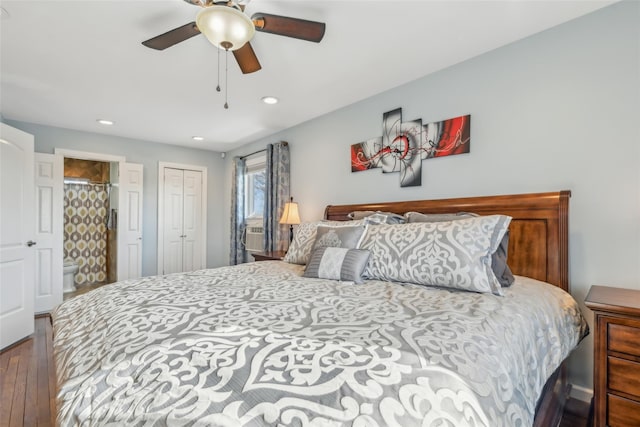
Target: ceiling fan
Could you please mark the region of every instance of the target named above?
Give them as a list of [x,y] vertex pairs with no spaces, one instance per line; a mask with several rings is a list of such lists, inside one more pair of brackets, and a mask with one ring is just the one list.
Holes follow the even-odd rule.
[[163,50],[199,34],[203,33],[212,44],[222,50],[231,51],[244,74],[251,73],[260,70],[261,66],[250,42],[256,31],[269,33],[318,43],[322,40],[325,30],[325,23],[277,15],[262,13],[255,13],[250,18],[243,11],[248,0],[232,0],[226,1],[204,0],[183,0],[189,3],[202,7],[194,21],[142,42],[144,46],[158,50]]

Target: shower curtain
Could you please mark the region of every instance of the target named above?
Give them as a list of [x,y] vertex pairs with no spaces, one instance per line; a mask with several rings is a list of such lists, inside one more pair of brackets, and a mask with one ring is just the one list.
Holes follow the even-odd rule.
[[64,184],[64,241],[63,250],[65,259],[75,260],[79,266],[79,270],[75,277],[76,285],[81,285],[105,282],[107,278],[107,242],[106,227],[108,200],[106,185],[102,184]]

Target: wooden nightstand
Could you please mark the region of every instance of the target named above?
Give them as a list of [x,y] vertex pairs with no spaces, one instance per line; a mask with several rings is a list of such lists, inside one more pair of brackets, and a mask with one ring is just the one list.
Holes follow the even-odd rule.
[[278,260],[282,260],[286,253],[286,251],[273,251],[271,252],[263,252],[253,253],[252,255],[256,261]]
[[596,286],[592,286],[585,300],[585,305],[594,311],[594,427],[623,427],[640,426],[640,291],[636,290]]

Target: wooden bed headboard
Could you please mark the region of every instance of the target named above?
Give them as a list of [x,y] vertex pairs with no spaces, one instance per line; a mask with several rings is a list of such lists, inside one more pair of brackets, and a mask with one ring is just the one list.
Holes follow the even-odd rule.
[[328,205],[325,210],[325,220],[348,220],[349,212],[366,210],[391,212],[402,214],[412,211],[424,213],[441,213],[472,212],[480,215],[501,214],[511,216],[508,258],[508,264],[514,274],[530,277],[550,283],[569,292],[568,261],[568,214],[570,190],[555,192],[430,200],[342,205]]

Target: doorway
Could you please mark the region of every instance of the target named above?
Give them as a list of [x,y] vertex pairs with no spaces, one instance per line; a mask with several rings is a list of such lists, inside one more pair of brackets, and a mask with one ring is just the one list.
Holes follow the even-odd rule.
[[[114,201],[112,178],[114,171],[116,178],[118,164],[114,162],[107,162],[66,157],[64,161],[64,222],[63,257],[65,261],[65,274],[71,265],[73,272],[73,286],[97,285],[117,281],[117,201]],[[74,291],[69,286],[65,291]]]
[[105,154],[55,148],[55,154],[62,156],[66,159],[75,159],[99,162],[105,162],[109,164],[109,184],[111,184],[109,198],[110,204],[109,209],[114,211],[108,212],[105,220],[110,222],[110,226],[112,233],[107,232],[107,238],[112,240],[107,275],[118,281],[137,278],[142,276],[142,250],[143,238],[142,234],[143,214],[143,164],[127,163],[125,157]]

